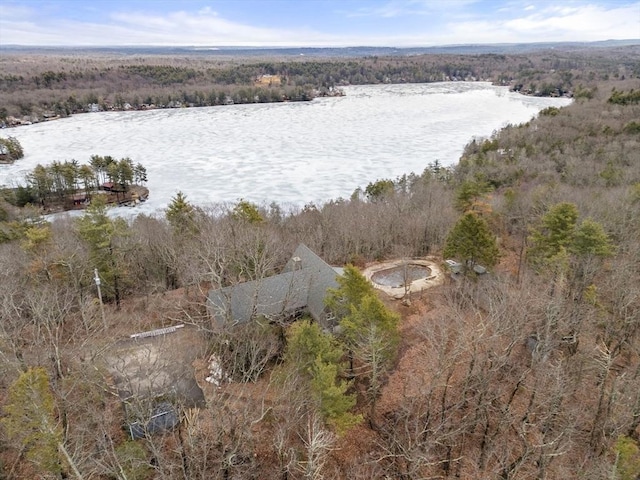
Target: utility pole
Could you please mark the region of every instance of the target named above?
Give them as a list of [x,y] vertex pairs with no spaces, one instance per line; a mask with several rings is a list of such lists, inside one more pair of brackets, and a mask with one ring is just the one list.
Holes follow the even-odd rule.
[[101,286],[101,281],[98,273],[98,269],[96,267],[94,270],[94,279],[97,289],[99,299],[102,318],[105,329],[107,328],[107,324],[104,309],[101,291],[100,284]]

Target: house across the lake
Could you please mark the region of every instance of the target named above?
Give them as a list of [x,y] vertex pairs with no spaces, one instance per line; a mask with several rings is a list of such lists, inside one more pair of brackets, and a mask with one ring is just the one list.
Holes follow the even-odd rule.
[[72,195],[72,197],[73,205],[76,206],[85,204],[88,202],[88,198],[86,192],[79,192],[81,193],[76,193]]
[[216,325],[244,323],[262,317],[277,319],[293,318],[304,312],[308,312],[315,321],[325,328],[333,328],[332,321],[325,307],[324,301],[328,288],[338,288],[337,276],[342,274],[342,269],[331,267],[307,247],[302,244],[297,247],[281,274],[220,289],[211,290],[208,295],[207,307],[210,315]]
[[281,76],[279,75],[274,75],[266,74],[260,76],[256,79],[256,83],[257,85],[261,85],[276,86],[281,85],[282,81]]

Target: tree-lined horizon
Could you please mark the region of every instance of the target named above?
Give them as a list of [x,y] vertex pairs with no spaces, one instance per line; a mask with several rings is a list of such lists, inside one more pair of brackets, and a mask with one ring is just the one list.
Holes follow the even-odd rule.
[[[314,59],[271,56],[264,57],[218,56],[211,54],[127,56],[104,53],[50,54],[7,52],[3,59],[3,72],[0,76],[0,122],[8,122],[12,118],[31,122],[99,110],[130,110],[152,108],[173,108],[290,101],[308,101],[318,96],[339,94],[340,86],[391,83],[421,83],[451,81],[489,81],[496,85],[504,85],[524,94],[543,96],[589,96],[593,94],[588,87],[601,75],[633,78],[637,73],[637,65],[633,58],[638,55],[638,47],[633,45],[605,48],[550,49],[525,53],[442,54],[378,55],[360,58],[322,57]],[[634,101],[635,92],[614,97],[617,102]],[[20,59],[25,55],[34,61],[24,62]]]

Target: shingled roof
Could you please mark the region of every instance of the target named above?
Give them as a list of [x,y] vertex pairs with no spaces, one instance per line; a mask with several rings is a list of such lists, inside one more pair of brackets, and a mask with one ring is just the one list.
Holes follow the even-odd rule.
[[324,303],[327,289],[338,287],[336,277],[340,272],[327,264],[306,246],[301,244],[297,248],[281,274],[220,289],[210,291],[208,297],[208,311],[217,324],[230,323],[234,324],[247,322],[259,316],[274,317],[291,315],[301,310],[307,310],[312,317],[323,326],[328,327]]

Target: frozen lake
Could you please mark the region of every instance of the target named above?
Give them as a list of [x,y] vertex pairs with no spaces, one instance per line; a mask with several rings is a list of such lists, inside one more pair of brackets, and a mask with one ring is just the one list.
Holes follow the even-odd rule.
[[323,98],[301,103],[259,104],[130,112],[111,112],[83,114],[64,119],[1,131],[2,136],[14,135],[23,145],[26,157],[11,165],[0,165],[0,184],[24,183],[24,175],[38,164],[74,159],[87,164],[92,154],[110,155],[116,158],[129,157],[147,167],[150,198],[136,212],[155,213],[164,208],[177,191],[183,191],[192,203],[205,206],[214,202],[235,202],[241,198],[260,203],[277,202],[284,206],[313,202],[320,204],[337,197],[349,197],[355,189],[381,178],[393,178],[409,172],[421,173],[428,163],[438,160],[445,166],[456,163],[467,143],[474,137],[486,137],[506,125],[526,122],[547,106],[566,106],[570,99],[528,97],[482,82],[448,82],[444,83],[359,86],[346,87],[344,97]]

